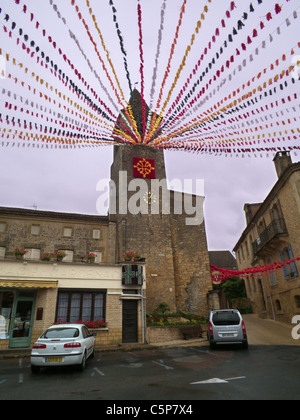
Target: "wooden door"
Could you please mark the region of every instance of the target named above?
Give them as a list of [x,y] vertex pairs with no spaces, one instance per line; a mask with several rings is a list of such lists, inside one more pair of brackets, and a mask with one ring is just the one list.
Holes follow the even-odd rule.
[[138,313],[137,308],[138,300],[133,300],[123,299],[122,318],[122,343],[132,343],[138,341]]

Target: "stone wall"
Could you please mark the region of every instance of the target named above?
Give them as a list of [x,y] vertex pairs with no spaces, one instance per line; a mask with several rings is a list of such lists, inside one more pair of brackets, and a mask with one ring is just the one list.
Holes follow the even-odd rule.
[[[4,232],[0,232],[0,247],[6,248],[5,257],[13,256],[14,248],[39,249],[41,254],[46,253],[52,254],[61,249],[73,251],[73,261],[81,261],[82,256],[86,257],[86,253],[97,251],[102,253],[102,261],[105,262],[112,258],[108,253],[109,232],[108,219],[100,216],[95,216],[33,211],[21,209],[10,209],[0,208],[0,223],[4,223]],[[93,230],[100,230],[100,235],[99,239],[93,238]],[[64,228],[70,228],[71,236],[65,236]],[[33,225],[37,227],[36,234],[32,229]]]

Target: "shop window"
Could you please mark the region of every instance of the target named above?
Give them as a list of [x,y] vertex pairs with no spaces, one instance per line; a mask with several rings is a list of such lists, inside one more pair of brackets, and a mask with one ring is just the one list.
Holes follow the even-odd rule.
[[3,339],[8,339],[9,337],[9,331],[12,313],[12,310],[15,296],[13,291],[0,291],[0,340]]
[[85,321],[96,320],[105,320],[105,292],[91,291],[84,292],[82,291],[62,291],[58,293],[56,317],[56,322],[76,322],[79,320]]

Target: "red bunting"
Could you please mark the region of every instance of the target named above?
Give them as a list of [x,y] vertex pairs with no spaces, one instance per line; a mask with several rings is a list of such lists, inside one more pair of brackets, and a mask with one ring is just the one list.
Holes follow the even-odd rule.
[[219,281],[221,281],[231,277],[256,277],[266,275],[283,268],[295,262],[300,260],[300,257],[294,259],[288,260],[267,264],[267,265],[251,267],[241,270],[230,270],[219,268],[213,265],[211,265],[212,278],[212,282],[215,282],[217,276]]

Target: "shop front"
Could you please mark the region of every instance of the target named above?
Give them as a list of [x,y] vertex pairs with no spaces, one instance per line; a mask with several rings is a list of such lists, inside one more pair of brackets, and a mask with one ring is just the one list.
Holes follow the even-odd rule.
[[35,319],[34,317],[36,306],[37,293],[40,286],[45,287],[44,283],[40,284],[38,282],[22,281],[24,282],[6,281],[7,282],[0,281],[0,348],[29,348],[31,344],[32,333]]

